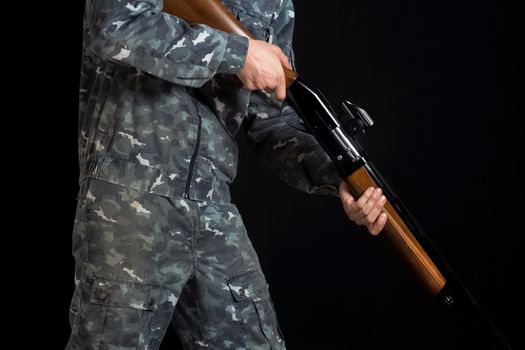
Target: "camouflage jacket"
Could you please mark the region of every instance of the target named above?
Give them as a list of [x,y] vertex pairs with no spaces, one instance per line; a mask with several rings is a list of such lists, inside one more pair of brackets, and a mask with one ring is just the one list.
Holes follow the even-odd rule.
[[[246,55],[248,43],[247,38],[222,32],[203,25],[189,25],[181,19],[162,12],[163,0],[87,0],[84,21],[84,40],[81,75],[79,119],[79,149],[81,180],[88,176],[159,195],[217,202],[229,202],[228,185],[236,176],[238,150],[234,137],[242,125],[255,152],[277,175],[289,184],[304,191],[320,193],[337,193],[336,187],[341,179],[330,160],[311,135],[305,132],[294,110],[262,92],[251,92],[241,87],[235,74],[241,69]],[[294,12],[291,0],[224,0],[225,4],[257,38],[279,45],[293,62],[291,42],[293,29]]]

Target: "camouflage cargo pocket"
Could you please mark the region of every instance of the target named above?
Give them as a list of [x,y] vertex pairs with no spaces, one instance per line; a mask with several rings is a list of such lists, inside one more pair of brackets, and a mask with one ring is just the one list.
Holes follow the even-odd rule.
[[[261,270],[256,268],[252,268],[228,278],[227,283],[230,291],[235,301],[234,305],[236,318],[243,330],[252,333],[251,339],[260,339],[262,344],[270,345],[268,348],[274,350],[284,348],[284,342],[278,324],[274,308],[268,290],[268,285]],[[254,347],[261,344],[246,344]],[[262,334],[263,338],[258,337]]]
[[100,323],[100,350],[133,349],[141,348],[141,343],[149,337],[150,323],[154,312],[157,308],[160,291],[158,287],[153,284],[95,277],[91,291],[90,302],[94,318]]

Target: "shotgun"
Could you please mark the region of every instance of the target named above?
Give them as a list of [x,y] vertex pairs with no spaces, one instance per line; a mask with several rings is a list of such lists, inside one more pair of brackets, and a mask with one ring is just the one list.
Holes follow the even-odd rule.
[[[370,186],[381,188],[387,200],[384,206],[384,211],[387,216],[387,222],[382,233],[394,250],[406,264],[422,287],[440,303],[448,307],[459,307],[467,312],[470,318],[486,336],[494,349],[503,350],[511,349],[507,342],[442,256],[400,200],[367,157],[355,138],[375,123],[365,110],[345,100],[336,111],[320,91],[310,86],[294,71],[283,67],[287,84],[287,100],[295,109],[307,127],[335,164],[354,197],[358,197]],[[253,39],[254,38],[223,4],[218,0],[164,0],[164,11],[191,23],[205,24],[225,32],[238,34]]]

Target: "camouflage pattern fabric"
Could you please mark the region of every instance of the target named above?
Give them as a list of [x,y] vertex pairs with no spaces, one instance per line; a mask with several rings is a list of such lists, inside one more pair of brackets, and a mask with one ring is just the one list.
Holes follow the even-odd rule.
[[[240,87],[235,74],[241,69],[247,50],[247,39],[236,35],[230,35],[203,25],[189,25],[177,18],[162,12],[162,1],[86,0],[84,47],[81,78],[79,129],[79,150],[82,179],[89,176],[152,193],[168,196],[183,196],[190,199],[229,203],[228,186],[236,176],[238,151],[234,138],[241,126],[245,128],[256,152],[275,174],[292,186],[307,192],[336,194],[340,177],[331,161],[312,136],[304,132],[296,112],[288,105],[282,104],[263,92],[252,93]],[[279,45],[292,61],[291,44],[294,14],[291,1],[269,1],[227,0],[224,2],[257,38]]]
[[218,204],[165,197],[143,192],[91,178],[84,184],[78,208],[73,239],[76,262],[77,286],[71,306],[72,333],[67,349],[158,349],[168,326],[172,320],[186,349],[285,349],[268,291],[268,286],[237,209],[233,204]]
[[[74,232],[73,251],[76,262],[76,288],[71,305],[71,336],[67,349],[157,349],[168,324],[172,319],[187,349],[284,349],[266,282],[237,210],[230,201],[229,186],[237,174],[237,155],[236,134],[243,127],[256,155],[278,176],[290,185],[306,192],[337,195],[337,187],[341,179],[334,166],[312,135],[306,132],[294,109],[263,92],[251,92],[241,87],[235,74],[242,68],[248,47],[247,39],[202,25],[190,25],[175,17],[162,12],[162,1],[87,0],[84,21],[84,47],[81,72],[79,122],[80,193]],[[257,38],[280,46],[293,63],[292,39],[294,14],[291,0],[224,0],[225,4]]]

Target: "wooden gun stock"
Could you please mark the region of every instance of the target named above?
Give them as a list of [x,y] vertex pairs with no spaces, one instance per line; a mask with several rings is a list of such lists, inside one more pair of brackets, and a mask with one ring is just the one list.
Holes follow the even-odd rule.
[[[248,31],[244,27],[222,3],[216,0],[165,0],[163,10],[168,13],[176,16],[184,20],[189,23],[205,24],[216,29],[226,32],[244,36],[251,39],[255,39],[253,35]],[[293,83],[297,77],[297,73],[283,66],[284,73],[286,78],[287,88]]]
[[[445,278],[419,243],[405,223],[394,208],[393,204],[389,201],[387,196],[387,201],[384,206],[384,210],[387,215],[387,222],[381,234],[384,235],[409,267],[424,287],[431,295],[436,296],[442,290],[446,283]],[[383,187],[376,183],[364,165],[345,179],[353,195],[357,198],[362,195],[367,188],[372,187]]]

